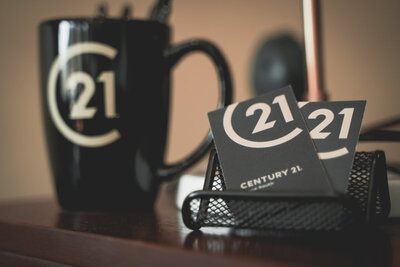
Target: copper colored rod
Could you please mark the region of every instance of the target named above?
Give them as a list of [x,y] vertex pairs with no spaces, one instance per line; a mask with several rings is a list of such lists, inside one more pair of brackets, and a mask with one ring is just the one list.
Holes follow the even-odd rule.
[[320,25],[321,21],[320,14],[320,5],[318,0],[303,0],[303,15],[305,48],[307,71],[308,91],[305,97],[307,101],[322,101],[327,100],[327,96],[325,92],[323,84],[322,61],[321,43],[320,36],[321,32]]

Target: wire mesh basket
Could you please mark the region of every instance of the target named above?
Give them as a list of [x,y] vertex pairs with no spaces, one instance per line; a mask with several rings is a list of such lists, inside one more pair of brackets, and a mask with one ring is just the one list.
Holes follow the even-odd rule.
[[206,226],[216,227],[226,227],[265,230],[292,231],[339,231],[343,229],[362,224],[366,225],[375,224],[388,217],[390,209],[390,201],[388,187],[385,156],[383,151],[367,152],[357,152],[354,161],[348,184],[347,193],[343,195],[326,195],[325,193],[275,192],[258,191],[254,192],[226,190],[224,178],[220,166],[217,154],[214,149],[210,155],[206,177],[203,191],[194,191],[185,199],[182,210],[183,221],[188,228],[196,230]]

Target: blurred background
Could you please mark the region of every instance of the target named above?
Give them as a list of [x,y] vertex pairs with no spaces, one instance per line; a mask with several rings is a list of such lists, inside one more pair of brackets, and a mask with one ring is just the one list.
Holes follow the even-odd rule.
[[[38,25],[43,20],[60,17],[93,16],[99,1],[91,0],[0,0],[0,135],[0,201],[24,198],[48,197],[54,195],[41,116],[38,51]],[[400,96],[400,75],[398,65],[400,61],[400,1],[346,0],[324,0],[322,4],[322,31],[325,86],[331,100],[346,100],[367,99],[367,105],[363,125],[374,124],[400,114],[399,102]],[[234,101],[245,100],[253,95],[251,76],[255,55],[263,41],[280,33],[291,33],[299,43],[303,41],[301,0],[175,0],[169,22],[173,29],[172,42],[177,43],[188,39],[201,37],[210,40],[219,46],[229,61],[234,83]],[[217,79],[213,64],[202,54],[194,54],[185,58],[173,73],[173,88],[170,133],[167,160],[171,162],[178,160],[191,151],[208,132],[207,112],[215,109],[217,101]],[[133,18],[146,18],[154,2],[146,0],[108,0],[109,16],[120,16],[122,4],[129,3],[133,5]],[[357,151],[382,149],[386,152],[388,161],[400,162],[399,143],[361,143]],[[205,168],[205,161],[190,170],[194,172]]]

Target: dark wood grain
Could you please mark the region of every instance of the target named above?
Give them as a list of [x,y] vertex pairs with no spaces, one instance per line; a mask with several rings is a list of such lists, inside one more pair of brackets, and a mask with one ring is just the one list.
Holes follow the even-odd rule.
[[400,222],[393,220],[386,223],[377,229],[368,229],[332,235],[289,234],[284,233],[237,231],[226,229],[205,229],[201,232],[192,232],[183,225],[179,211],[175,208],[173,198],[174,193],[172,183],[163,187],[153,211],[124,213],[82,212],[63,211],[54,200],[48,200],[31,202],[7,203],[0,205],[0,262],[17,266],[25,262],[30,265],[45,265],[60,264],[94,266],[231,266],[389,266],[399,266],[400,238]]
[[44,266],[51,267],[55,266],[59,267],[64,266],[68,266],[66,265],[55,262],[43,260],[38,258],[30,257],[18,254],[8,252],[4,251],[0,251],[0,266],[28,266],[32,267],[39,266]]

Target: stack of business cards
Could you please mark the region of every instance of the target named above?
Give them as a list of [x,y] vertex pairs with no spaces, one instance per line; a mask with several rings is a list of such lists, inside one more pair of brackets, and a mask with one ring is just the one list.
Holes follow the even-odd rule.
[[357,143],[366,101],[314,102],[297,102],[290,86],[267,94],[211,112],[208,115],[214,140],[225,181],[227,190],[235,190],[239,189],[253,191],[259,190],[285,192],[335,193],[344,194],[347,189],[348,177],[350,173]]

